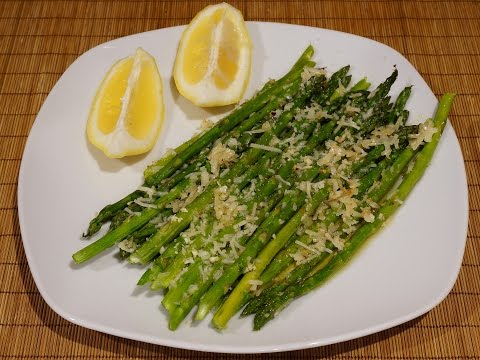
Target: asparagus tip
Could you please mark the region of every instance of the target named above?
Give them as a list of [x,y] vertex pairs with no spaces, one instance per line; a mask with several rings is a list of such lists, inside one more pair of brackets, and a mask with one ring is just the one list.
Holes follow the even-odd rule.
[[151,269],[147,269],[137,282],[137,286],[142,286],[148,283],[150,279],[151,271],[152,273]]

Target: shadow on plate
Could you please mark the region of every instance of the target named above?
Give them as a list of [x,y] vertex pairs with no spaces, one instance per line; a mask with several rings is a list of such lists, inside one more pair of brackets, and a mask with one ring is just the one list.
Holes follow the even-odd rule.
[[108,158],[103,152],[92,145],[85,134],[84,137],[88,151],[90,154],[96,161],[100,170],[106,172],[115,173],[126,167],[131,166],[143,160],[148,154],[148,152],[144,154],[136,155],[132,156],[128,156],[124,158],[116,159]]

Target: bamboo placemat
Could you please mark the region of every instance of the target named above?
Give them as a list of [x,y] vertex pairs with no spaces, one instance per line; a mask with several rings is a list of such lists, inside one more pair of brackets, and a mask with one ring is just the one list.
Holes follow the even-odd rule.
[[[129,0],[111,1],[94,0],[72,1],[40,1],[3,1],[0,5],[0,356],[8,359],[36,358],[89,359],[146,358],[175,359],[244,358],[239,356],[218,355],[180,350],[127,340],[88,330],[68,323],[53,312],[41,298],[32,279],[24,253],[18,222],[16,194],[19,167],[25,142],[36,115],[48,93],[64,71],[81,53],[103,42],[130,34],[187,23],[208,2],[196,0],[183,1]],[[480,179],[478,167],[480,163],[480,1],[409,0],[399,1],[374,0],[356,1],[242,0],[230,2],[242,11],[247,20],[285,22],[339,30],[371,38],[391,46],[406,56],[419,71],[437,95],[449,91],[459,94],[450,117],[460,141],[465,159],[470,195],[470,219],[466,251],[460,275],[452,292],[438,307],[418,319],[386,331],[349,342],[315,349],[269,355],[273,359],[322,358],[351,360],[356,359],[480,359]],[[245,358],[261,357],[253,355]]]

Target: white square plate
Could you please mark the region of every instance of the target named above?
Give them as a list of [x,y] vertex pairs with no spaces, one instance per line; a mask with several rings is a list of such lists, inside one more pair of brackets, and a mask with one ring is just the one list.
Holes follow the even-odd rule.
[[[346,269],[320,289],[296,301],[259,333],[252,331],[251,319],[233,319],[228,329],[221,333],[210,327],[208,319],[200,324],[185,323],[175,332],[168,331],[166,316],[161,310],[159,295],[136,288],[135,284],[144,269],[117,261],[112,250],[83,266],[72,265],[71,254],[88,243],[80,237],[96,211],[140,185],[144,168],[170,147],[176,146],[191,136],[202,118],[222,115],[197,108],[178,95],[172,80],[172,69],[177,45],[184,27],[173,27],[126,37],[103,44],[83,54],[70,66],[55,86],[41,108],[28,139],[21,166],[18,190],[18,206],[23,241],[30,268],[38,288],[45,300],[59,315],[76,324],[114,335],[169,346],[206,351],[245,353],[292,350],[340,342],[389,328],[421,315],[436,306],[450,291],[458,275],[465,246],[468,214],[467,187],[463,159],[452,127],[448,124],[431,166],[410,197],[387,228],[374,238]],[[396,65],[400,75],[391,93],[395,96],[405,85],[414,84],[411,100],[407,104],[413,123],[433,116],[437,101],[429,87],[410,63],[395,50],[374,41],[345,33],[292,25],[251,22],[248,26],[254,45],[252,72],[247,97],[269,78],[277,78],[286,72],[309,43],[315,47],[317,64],[331,71],[350,63],[354,81],[366,76],[375,85],[384,80]],[[115,61],[132,54],[139,45],[155,57],[164,80],[166,119],[161,136],[153,150],[146,155],[124,160],[108,159],[87,142],[85,127],[91,101],[105,73]]]

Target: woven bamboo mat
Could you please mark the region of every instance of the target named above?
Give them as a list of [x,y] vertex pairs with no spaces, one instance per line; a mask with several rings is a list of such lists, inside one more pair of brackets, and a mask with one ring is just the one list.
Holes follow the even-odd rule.
[[[64,71],[80,54],[100,43],[129,34],[187,23],[208,2],[196,0],[185,1],[125,0],[110,2],[100,0],[68,1],[3,1],[0,7],[0,358],[61,358],[84,359],[149,358],[174,359],[243,358],[243,356],[224,356],[179,350],[127,340],[91,331],[71,324],[56,315],[41,298],[32,279],[24,253],[18,222],[16,195],[19,166],[25,142],[36,115],[48,93]],[[356,1],[244,0],[231,2],[242,11],[247,20],[274,21],[308,25],[354,33],[380,41],[398,50],[413,63],[437,95],[450,90],[459,94],[450,118],[460,139],[465,159],[470,195],[470,219],[466,251],[460,275],[452,292],[440,305],[423,317],[386,331],[353,341],[315,349],[269,355],[275,359],[305,358],[354,359],[480,359],[480,172],[480,1],[409,0],[401,1],[372,0]]]

